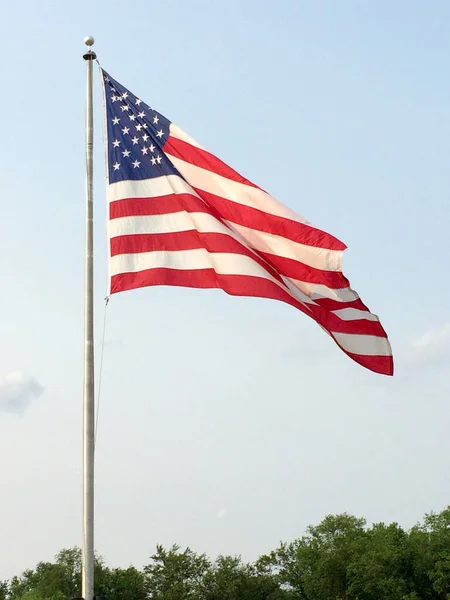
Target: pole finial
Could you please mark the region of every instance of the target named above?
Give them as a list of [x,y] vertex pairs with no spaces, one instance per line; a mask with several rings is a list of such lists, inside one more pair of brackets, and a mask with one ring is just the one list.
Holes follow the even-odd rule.
[[93,45],[95,41],[93,37],[91,36],[87,36],[83,39],[85,44],[88,48],[87,52],[82,57],[86,60],[95,60],[96,58],[96,54],[91,48]]

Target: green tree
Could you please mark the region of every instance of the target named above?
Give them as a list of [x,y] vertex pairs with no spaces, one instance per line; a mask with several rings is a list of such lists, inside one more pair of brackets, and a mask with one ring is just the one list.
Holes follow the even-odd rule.
[[9,586],[7,581],[0,581],[0,600],[6,600],[7,597],[9,592]]
[[307,528],[307,534],[301,538],[289,544],[283,544],[274,552],[258,561],[259,568],[266,570],[270,569],[273,574],[277,574],[281,583],[285,585],[292,593],[292,598],[299,600],[344,600],[348,598],[347,590],[349,581],[347,571],[348,565],[356,551],[357,543],[365,534],[365,521],[346,514],[328,516],[316,527],[311,526]]
[[[50,600],[63,600],[68,598],[81,596],[81,567],[82,557],[80,548],[63,549],[56,555],[54,563],[40,561],[34,570],[30,569],[25,571],[20,577],[14,577],[10,584],[10,596],[8,600]],[[108,569],[104,565],[103,561],[100,557],[96,557],[95,564],[95,574],[96,586],[102,587],[104,580],[108,573]]]
[[414,558],[414,568],[419,596],[425,600],[448,600],[450,596],[450,506],[439,513],[432,513],[425,515],[423,524],[418,525],[410,531],[411,547]]
[[60,565],[47,562],[40,562],[34,570],[26,570],[21,577],[15,577],[11,580],[10,587],[10,596],[11,600],[21,600],[26,598],[30,600],[38,599],[40,597],[45,599],[49,598],[53,599],[70,592],[70,587],[64,579],[63,571]]
[[[364,520],[345,514],[327,516],[319,525],[308,527],[304,536],[290,543],[283,543],[274,551],[261,557],[253,564],[244,563],[240,557],[221,556],[213,563],[203,554],[197,554],[188,548],[183,552],[177,545],[167,550],[159,545],[148,566],[141,571],[131,566],[125,569],[107,567],[100,556],[95,559],[95,593],[111,600],[450,600],[450,506],[441,512],[425,515],[424,520],[407,532],[395,523],[388,525],[378,523],[367,529]],[[0,600],[64,600],[81,595],[81,551],[77,548],[61,550],[53,562],[41,562],[9,582],[0,582]]]
[[278,580],[270,574],[258,570],[255,565],[244,564],[240,557],[221,556],[217,559],[212,568],[204,575],[200,595],[201,600],[283,600],[287,597],[287,593],[281,589]]
[[155,600],[186,600],[197,599],[203,578],[211,567],[211,563],[204,554],[198,555],[188,548],[181,553],[179,546],[174,545],[168,551],[158,544],[156,553],[151,558],[151,563],[144,567],[146,597]]
[[142,572],[131,566],[126,569],[117,568],[115,569],[103,569],[100,581],[97,575],[95,587],[97,595],[105,596],[109,600],[146,600],[147,596],[145,588],[145,578]]
[[414,592],[413,567],[409,545],[409,536],[403,529],[396,524],[386,525],[380,523],[367,530],[365,535],[359,539],[354,553],[348,565],[348,592],[350,597],[360,600],[400,600],[407,597]]

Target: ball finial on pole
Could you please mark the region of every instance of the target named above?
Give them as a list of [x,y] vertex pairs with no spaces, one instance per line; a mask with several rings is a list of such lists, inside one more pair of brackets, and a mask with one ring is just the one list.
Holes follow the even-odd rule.
[[92,47],[95,41],[93,37],[91,36],[86,36],[84,39],[84,43],[88,48],[87,52],[82,57],[86,60],[95,60],[96,58],[96,54],[92,49]]

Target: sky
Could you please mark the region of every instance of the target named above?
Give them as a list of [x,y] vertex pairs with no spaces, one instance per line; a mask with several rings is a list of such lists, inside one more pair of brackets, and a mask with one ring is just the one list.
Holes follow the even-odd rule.
[[[0,331],[0,529],[1,535],[0,580],[9,578],[66,548],[81,544],[81,463],[83,344],[84,164],[85,35],[95,36],[98,59],[111,75],[225,161],[319,227],[347,243],[343,270],[370,309],[379,315],[394,347],[396,376],[389,379],[364,370],[345,356],[316,324],[291,307],[270,300],[230,297],[219,291],[149,288],[114,296],[107,309],[96,455],[96,549],[112,566],[146,565],[157,544],[187,546],[210,555],[240,554],[248,561],[298,537],[328,514],[346,512],[374,521],[397,522],[408,529],[430,511],[440,511],[450,503],[450,399],[449,222],[450,83],[448,75],[450,4],[443,0],[254,0],[149,2],[26,0],[10,3],[0,19],[1,71],[4,92],[0,173],[2,199],[0,279],[2,283]],[[97,376],[100,370],[106,277],[106,198],[100,82],[95,72],[95,263]]]

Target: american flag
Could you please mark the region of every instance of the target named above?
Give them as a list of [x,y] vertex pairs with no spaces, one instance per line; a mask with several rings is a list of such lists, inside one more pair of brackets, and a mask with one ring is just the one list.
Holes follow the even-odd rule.
[[147,286],[166,285],[199,288],[219,288],[232,295],[270,298],[290,304],[316,321],[348,356],[369,370],[388,375],[393,375],[393,358],[390,344],[378,317],[369,311],[342,273],[341,262],[345,245],[335,237],[315,227],[210,153],[183,131],[112,78],[102,69],[106,109],[110,259],[110,294]]

